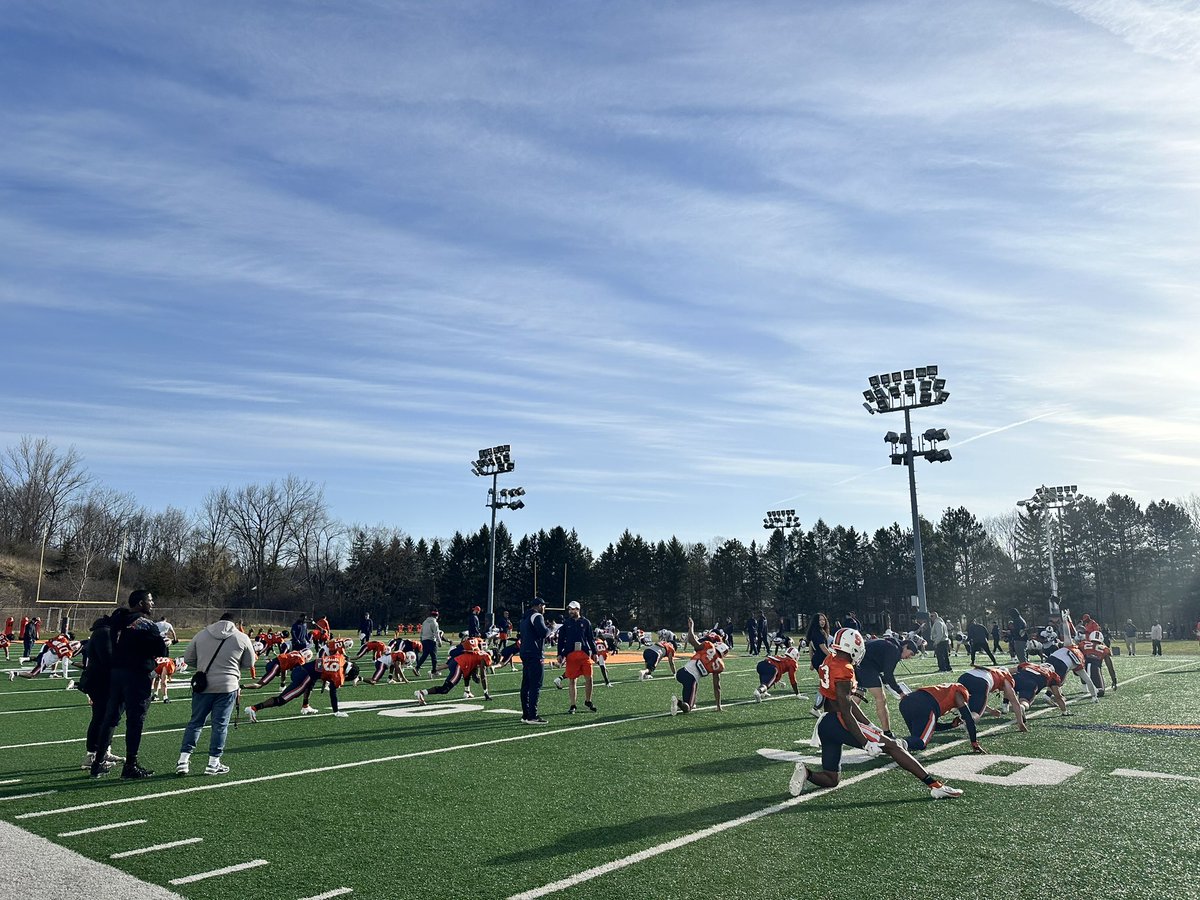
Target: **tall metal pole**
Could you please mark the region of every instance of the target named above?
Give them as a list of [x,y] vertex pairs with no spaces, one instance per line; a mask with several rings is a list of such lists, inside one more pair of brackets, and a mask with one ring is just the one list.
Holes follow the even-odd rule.
[[495,577],[496,529],[498,473],[493,473],[493,484],[490,494],[491,520],[488,590],[487,607],[487,622],[490,629],[494,624],[494,599]]
[[914,547],[915,567],[918,597],[918,618],[928,619],[923,561],[923,555],[915,480],[914,454],[913,449],[915,441],[912,431],[909,408],[904,408],[905,430],[908,437],[908,442],[905,454],[905,461],[908,468]]
[[1056,607],[1058,595],[1058,585],[1055,568],[1050,523],[1051,514],[1048,509],[1045,527],[1046,544],[1048,554],[1051,597],[1049,601],[1049,611],[1052,616],[1057,613]]

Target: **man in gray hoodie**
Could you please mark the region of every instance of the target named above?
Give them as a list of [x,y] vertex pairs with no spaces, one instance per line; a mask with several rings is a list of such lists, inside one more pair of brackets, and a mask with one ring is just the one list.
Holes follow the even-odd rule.
[[240,670],[250,668],[257,659],[250,638],[234,626],[234,614],[226,613],[217,621],[199,632],[188,646],[183,658],[194,672],[205,672],[207,684],[203,692],[192,692],[192,717],[185,730],[176,771],[178,775],[188,775],[190,756],[197,744],[204,723],[211,715],[211,732],[209,758],[204,775],[219,775],[228,773],[229,769],[221,760],[231,716],[235,706],[240,683]]

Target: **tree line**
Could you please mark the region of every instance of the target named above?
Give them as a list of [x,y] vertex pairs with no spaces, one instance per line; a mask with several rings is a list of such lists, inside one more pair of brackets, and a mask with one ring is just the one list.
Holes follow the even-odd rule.
[[[346,525],[332,517],[319,484],[292,476],[265,484],[213,488],[196,510],[150,510],[91,478],[75,448],[60,450],[45,438],[24,437],[0,456],[0,546],[32,555],[48,545],[47,575],[63,599],[91,599],[88,588],[123,571],[124,583],[151,588],[166,605],[291,608],[324,613],[337,625],[352,626],[364,611],[386,625],[419,621],[436,605],[450,624],[464,619],[471,605],[487,606],[490,528],[446,537],[414,537],[395,527]],[[761,611],[792,626],[820,610],[835,618],[853,609],[872,628],[909,625],[915,588],[912,532],[896,523],[869,533],[819,520],[807,528],[765,531],[762,542],[650,540],[626,531],[597,555],[561,526],[515,538],[501,522],[496,528],[496,607],[517,616],[536,591],[554,607],[578,599],[595,619],[607,614],[623,625],[679,626],[689,614],[701,622],[742,622]],[[946,617],[1003,620],[1014,605],[1037,621],[1045,614],[1049,592],[1049,540],[1063,604],[1116,627],[1130,617],[1143,629],[1154,621],[1179,624],[1200,618],[1199,496],[1140,505],[1127,495],[1114,493],[1103,501],[1089,497],[1059,513],[1026,510],[984,520],[963,507],[946,509],[936,522],[921,519],[929,606]]]

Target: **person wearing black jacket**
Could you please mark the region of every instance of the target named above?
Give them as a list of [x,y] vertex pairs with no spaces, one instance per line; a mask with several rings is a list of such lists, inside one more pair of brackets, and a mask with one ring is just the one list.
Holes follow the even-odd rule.
[[[98,748],[97,744],[103,729],[110,693],[112,661],[112,636],[110,616],[102,616],[92,624],[89,639],[84,642],[84,668],[79,680],[79,690],[89,697],[91,704],[91,715],[86,737],[86,754],[81,768],[88,770],[92,768]],[[105,769],[125,759],[109,752],[102,758]]]
[[96,751],[90,770],[91,777],[100,777],[112,766],[107,760],[113,735],[124,711],[126,717],[126,758],[121,774],[121,778],[136,779],[149,777],[154,773],[139,766],[137,758],[146,716],[152,697],[152,679],[156,658],[168,655],[169,647],[151,617],[154,607],[153,595],[147,590],[135,590],[129,595],[127,608],[118,608],[108,619],[112,637],[112,659],[110,689],[104,721],[95,743]]
[[986,626],[972,619],[968,624],[967,633],[967,648],[971,658],[971,666],[975,668],[977,652],[985,652],[994,667],[998,664],[989,645],[989,634]]
[[483,636],[482,626],[480,617],[481,607],[477,605],[471,607],[468,619],[467,631],[469,636],[478,638]]
[[1008,630],[1008,637],[1011,648],[1019,663],[1023,663],[1028,661],[1026,648],[1027,644],[1026,629],[1028,625],[1016,607],[1010,609],[1010,622]]
[[544,617],[545,600],[536,596],[519,622],[519,652],[522,663],[522,682],[520,691],[522,710],[522,723],[527,724],[548,724],[538,713],[538,702],[544,678],[544,646],[549,630]]

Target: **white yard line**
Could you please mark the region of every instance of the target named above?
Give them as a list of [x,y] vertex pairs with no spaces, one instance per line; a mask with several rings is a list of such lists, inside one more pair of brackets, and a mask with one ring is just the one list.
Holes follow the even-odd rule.
[[269,861],[260,859],[189,876],[171,879],[168,884],[175,885],[181,885],[190,883],[262,866],[269,865]]
[[11,801],[28,799],[56,794],[58,791],[54,789],[49,790],[15,795],[8,795],[0,796],[0,801]]
[[6,785],[18,783],[23,779],[15,778],[11,779],[0,780],[0,785]]
[[303,898],[303,900],[330,900],[333,898],[346,895],[354,891],[350,888],[339,888],[308,898]]
[[1148,771],[1128,769],[1116,769],[1110,774],[1115,776],[1148,779],[1180,780],[1187,781],[1196,781],[1200,782],[1200,777]]
[[[508,900],[530,900],[565,890],[582,883],[662,854],[713,835],[793,807],[813,797],[822,796],[868,777],[896,768],[896,763],[891,763],[841,781],[833,788],[808,793],[730,820],[643,850],[617,860],[597,866],[540,887],[512,895]],[[921,759],[937,754],[966,743],[966,739],[959,739],[930,749],[921,755]],[[977,733],[982,737],[1007,729],[1012,724],[1007,722]],[[1039,718],[1052,712],[1058,712],[1057,707],[1051,707],[1027,714],[1026,719]],[[1129,683],[1159,672],[1150,672],[1128,679],[1123,683]]]
[[71,837],[136,825],[147,823],[147,819],[136,819],[122,822],[113,823],[81,829],[59,833],[57,837]]
[[110,855],[110,859],[119,859],[151,853],[182,846],[192,845],[203,841],[202,837],[194,837],[170,842],[153,845],[147,847],[114,853]]

